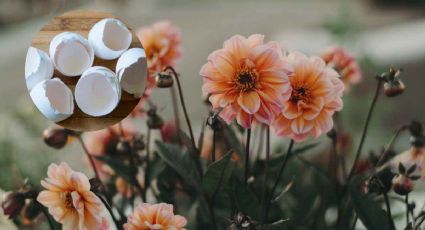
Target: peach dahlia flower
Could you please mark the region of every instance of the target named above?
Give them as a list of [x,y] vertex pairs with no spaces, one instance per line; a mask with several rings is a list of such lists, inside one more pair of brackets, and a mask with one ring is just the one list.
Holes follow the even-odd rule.
[[308,57],[298,52],[294,52],[288,55],[287,59],[292,65],[294,69],[294,73],[290,78],[290,83],[292,87],[292,92],[289,100],[284,103],[284,107],[282,111],[277,117],[272,126],[278,136],[288,136],[297,141],[304,141],[308,136],[316,137],[331,130],[333,123],[332,117],[335,112],[341,110],[343,103],[341,98],[344,90],[344,85],[336,71],[326,65],[322,59],[318,57]]
[[187,220],[183,217],[179,215],[174,215],[173,209],[173,205],[168,204],[164,203],[154,204],[143,203],[136,208],[133,214],[129,215],[128,221],[124,226],[124,230],[150,230],[154,229],[175,230],[184,230]]
[[154,74],[163,70],[164,67],[169,66],[174,66],[182,54],[180,29],[176,27],[169,21],[160,21],[155,23],[150,26],[142,27],[137,31],[137,35],[144,48],[147,55],[148,65],[150,73]]
[[94,193],[90,191],[90,184],[88,178],[82,173],[73,171],[66,163],[61,163],[60,165],[52,164],[48,167],[48,177],[41,181],[41,184],[46,190],[40,192],[37,198],[38,202],[47,207],[49,212],[57,222],[61,223],[63,229],[78,230],[104,229],[103,227],[108,226],[105,223],[105,218],[100,214],[104,211],[104,207],[101,201]]
[[275,42],[264,43],[264,35],[254,34],[247,38],[239,35],[236,35],[224,42],[223,48],[215,51],[208,56],[208,61],[201,69],[200,74],[203,78],[203,93],[209,96],[213,109],[224,109],[220,112],[220,116],[229,124],[235,117],[239,124],[245,128],[250,128],[253,120],[269,125],[276,115],[282,108],[282,101],[289,99],[291,88],[287,77],[292,73],[292,68],[283,59],[283,55],[281,47]]
[[361,70],[353,54],[351,54],[348,50],[343,47],[339,46],[331,46],[326,49],[322,52],[321,56],[327,65],[329,65],[333,68],[340,74],[341,78],[345,85],[345,91],[348,91],[351,84],[357,84],[361,82],[362,77]]

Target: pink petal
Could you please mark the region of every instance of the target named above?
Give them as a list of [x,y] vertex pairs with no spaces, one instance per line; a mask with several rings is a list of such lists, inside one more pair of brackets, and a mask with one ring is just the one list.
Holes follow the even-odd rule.
[[247,57],[248,55],[248,48],[246,44],[246,38],[240,35],[236,35],[232,37],[224,42],[224,49],[229,50],[232,54],[234,58],[235,62],[237,60],[241,60]]
[[247,40],[248,40],[248,45],[252,48],[257,46],[263,44],[264,40],[264,35],[258,34],[254,34],[250,36],[249,36]]
[[261,103],[260,97],[256,91],[248,91],[250,92],[241,93],[238,98],[237,101],[238,103],[244,111],[250,114],[254,114],[255,113],[259,110]]

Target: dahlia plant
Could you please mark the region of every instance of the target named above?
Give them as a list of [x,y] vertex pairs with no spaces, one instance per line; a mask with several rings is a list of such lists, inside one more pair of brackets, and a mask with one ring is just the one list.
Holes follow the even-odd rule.
[[[169,22],[159,22],[138,30],[138,36],[147,50],[150,84],[141,102],[130,117],[115,126],[95,132],[76,132],[58,127],[47,128],[43,134],[45,143],[53,148],[60,149],[72,144],[79,144],[85,161],[94,173],[88,175],[72,170],[67,163],[51,164],[47,170],[46,178],[38,182],[25,182],[19,190],[7,192],[2,202],[4,213],[20,227],[40,225],[54,229],[126,229],[130,230],[167,229],[171,230],[190,229],[354,229],[361,224],[368,229],[396,229],[395,221],[397,217],[390,211],[395,202],[401,201],[405,204],[403,229],[419,229],[425,219],[425,212],[416,207],[409,197],[416,180],[424,177],[425,135],[422,122],[409,122],[397,128],[394,135],[381,152],[365,157],[363,148],[380,96],[394,97],[406,90],[398,70],[392,67],[376,77],[376,91],[365,114],[362,132],[358,143],[351,142],[351,130],[344,129],[342,121],[343,97],[363,78],[356,58],[344,47],[332,46],[316,56],[282,48],[278,42],[266,40],[264,35],[254,34],[247,37],[236,35],[224,41],[223,47],[211,52],[203,66],[199,68],[205,102],[209,111],[197,133],[187,110],[181,86],[187,80],[173,68],[181,56],[180,30]],[[150,91],[170,88],[174,111],[174,120],[164,122]],[[402,132],[409,132],[411,148],[399,154],[395,153],[393,145]],[[146,122],[146,129],[140,129],[135,124],[137,120]],[[352,144],[356,149],[354,156],[347,154]]]

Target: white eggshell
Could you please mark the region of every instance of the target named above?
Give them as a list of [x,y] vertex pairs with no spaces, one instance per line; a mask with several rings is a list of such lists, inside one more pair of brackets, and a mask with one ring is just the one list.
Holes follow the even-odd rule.
[[77,105],[84,113],[96,117],[108,114],[114,110],[120,101],[121,95],[121,89],[117,78],[114,72],[105,67],[99,66],[93,66],[86,70],[82,75],[78,81],[75,90],[75,97]]
[[53,65],[47,53],[39,49],[33,47],[29,47],[26,58],[25,67],[25,74],[26,84],[29,91],[37,84],[42,81],[47,79],[51,79],[53,75],[54,70]]
[[111,18],[105,18],[96,23],[91,29],[88,36],[88,39],[94,50],[95,55],[101,59],[110,60],[118,58],[120,55],[128,49],[131,43],[132,39],[132,33],[128,29],[124,23],[119,20]]
[[58,78],[54,78],[41,81],[41,82],[34,86],[30,93],[30,95],[34,103],[39,110],[45,117],[54,122],[58,122],[64,120],[69,117],[73,114],[74,106],[73,95],[71,90]]
[[49,49],[49,53],[53,63],[57,70],[66,76],[78,76],[82,74],[86,69],[93,65],[94,57],[94,53],[93,49],[87,39],[80,35],[75,33],[69,32],[64,32],[57,35],[52,39]]
[[122,54],[120,58],[118,59],[116,67],[116,72],[121,86],[123,90],[131,94],[142,95],[145,89],[147,80],[148,73],[146,55],[144,49],[140,48],[131,48]]

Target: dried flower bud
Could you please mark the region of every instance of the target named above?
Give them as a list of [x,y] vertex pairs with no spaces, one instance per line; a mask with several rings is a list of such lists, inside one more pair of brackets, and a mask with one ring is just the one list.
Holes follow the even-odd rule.
[[256,229],[255,223],[254,223],[250,217],[243,214],[239,212],[235,215],[228,228],[228,230],[252,230]]
[[21,211],[25,205],[25,196],[23,193],[19,192],[7,192],[3,195],[3,199],[1,204],[2,210],[3,208],[4,215],[8,216],[9,220],[17,216]]
[[31,221],[32,220],[36,218],[41,212],[42,211],[42,207],[40,203],[35,200],[31,200],[27,206],[26,207],[24,211],[24,218]]
[[392,183],[392,187],[394,192],[400,195],[405,195],[409,193],[413,190],[414,185],[412,180],[406,176],[401,174],[398,174],[393,178]]
[[218,114],[216,113],[214,113],[214,114],[208,117],[207,121],[207,125],[209,125],[213,130],[218,131],[222,128],[222,122]]
[[403,93],[405,89],[405,85],[404,84],[401,80],[397,78],[392,81],[386,82],[384,84],[384,91],[385,95],[389,97],[393,97]]
[[69,134],[70,134],[68,130],[63,128],[48,128],[50,129],[45,129],[43,132],[43,138],[45,143],[49,146],[56,149],[60,149],[64,147],[66,144],[67,143]]
[[155,79],[155,83],[158,88],[169,88],[173,86],[173,79],[171,75],[167,72],[161,72],[157,74],[156,73]]
[[89,180],[90,186],[90,190],[95,193],[102,193],[103,189],[102,190],[103,186],[100,180],[96,178],[93,178]]
[[125,154],[127,155],[131,153],[131,147],[129,142],[123,139],[121,140],[117,143],[116,149],[119,154]]
[[147,125],[150,129],[161,129],[164,123],[161,117],[156,113],[156,109],[154,108],[152,109],[151,109],[146,113],[148,114]]

